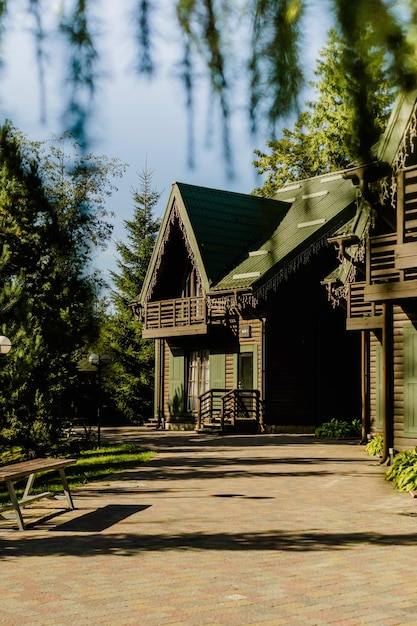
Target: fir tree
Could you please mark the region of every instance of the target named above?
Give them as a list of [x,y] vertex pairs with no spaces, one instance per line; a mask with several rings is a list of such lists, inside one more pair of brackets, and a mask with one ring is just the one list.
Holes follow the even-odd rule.
[[326,47],[320,53],[315,72],[316,80],[311,84],[317,95],[317,100],[306,102],[307,110],[301,113],[292,130],[284,129],[281,138],[267,143],[270,153],[254,150],[257,157],[254,164],[260,174],[268,174],[264,185],[254,190],[254,194],[269,197],[280,187],[288,182],[311,177],[345,168],[361,153],[364,158],[372,159],[372,149],[385,127],[395,94],[390,88],[385,71],[383,50],[370,46],[370,30],[364,32],[358,46],[361,50],[361,59],[368,69],[369,79],[367,93],[367,107],[373,112],[374,122],[366,131],[367,155],[363,146],[359,146],[358,141],[365,142],[365,128],[358,134],[357,129],[358,121],[352,99],[350,88],[353,77],[345,74],[343,61],[344,57],[343,43],[334,30],[330,30]]
[[111,273],[115,288],[112,293],[113,312],[107,321],[105,333],[112,359],[111,375],[107,377],[105,382],[107,391],[112,398],[119,412],[132,423],[142,423],[146,418],[151,416],[151,409],[153,398],[154,342],[142,338],[142,325],[135,320],[129,305],[141,290],[159,229],[160,221],[154,217],[154,211],[161,194],[152,187],[152,171],[145,165],[139,175],[141,188],[132,190],[134,210],[132,219],[124,221],[126,233],[126,242],[118,241],[116,247],[119,257],[117,261],[118,271]]

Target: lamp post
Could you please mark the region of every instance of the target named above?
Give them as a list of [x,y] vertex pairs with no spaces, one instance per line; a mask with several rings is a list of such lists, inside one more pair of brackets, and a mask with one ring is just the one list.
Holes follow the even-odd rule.
[[12,345],[10,340],[8,337],[4,336],[0,336],[0,354],[7,354],[10,350]]
[[100,449],[101,437],[101,423],[102,401],[101,376],[101,372],[102,368],[108,365],[110,361],[110,356],[107,354],[100,355],[92,353],[89,357],[89,361],[93,366],[97,367],[98,377],[98,391],[97,414],[97,434],[98,446]]

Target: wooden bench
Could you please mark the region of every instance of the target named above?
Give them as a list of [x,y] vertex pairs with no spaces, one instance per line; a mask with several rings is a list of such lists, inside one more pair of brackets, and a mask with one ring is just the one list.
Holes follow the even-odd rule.
[[[5,511],[14,509],[18,526],[21,531],[25,529],[21,508],[37,500],[48,497],[54,497],[51,492],[46,492],[34,495],[30,495],[36,475],[41,472],[58,469],[66,498],[70,509],[74,509],[72,498],[68,485],[65,473],[65,467],[76,463],[76,459],[52,459],[44,458],[42,459],[36,459],[0,467],[0,483],[5,483],[7,487],[11,503],[0,507],[0,514]],[[20,501],[17,497],[14,488],[14,483],[17,479],[28,477],[24,493]]]

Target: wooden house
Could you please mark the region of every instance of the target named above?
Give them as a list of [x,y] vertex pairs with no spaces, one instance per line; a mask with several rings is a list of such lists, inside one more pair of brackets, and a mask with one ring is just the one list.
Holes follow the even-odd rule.
[[337,251],[327,241],[357,214],[357,189],[340,173],[287,185],[270,199],[177,183],[173,184],[160,231],[141,294],[132,306],[143,325],[143,336],[156,341],[155,402],[154,420],[168,429],[200,429],[210,426],[242,432],[312,430],[319,424],[331,418],[351,419],[360,417],[360,337],[345,332],[345,310],[331,305],[321,283],[322,279],[338,268]]
[[353,220],[345,224],[329,241],[337,247],[340,261],[339,270],[326,278],[330,298],[336,304],[346,305],[347,315],[346,327],[349,334],[361,336],[361,394],[363,429],[364,437],[382,433],[384,440],[384,461],[389,461],[395,450],[415,447],[417,443],[417,121],[416,92],[400,98],[393,112],[386,131],[380,142],[376,161],[344,172],[358,190],[358,211]]

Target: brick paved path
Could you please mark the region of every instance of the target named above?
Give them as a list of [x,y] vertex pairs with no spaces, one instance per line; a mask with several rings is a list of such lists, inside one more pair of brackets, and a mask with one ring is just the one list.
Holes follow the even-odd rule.
[[[369,625],[417,624],[417,502],[407,494],[398,494],[384,479],[384,470],[357,445],[316,441],[313,437],[269,435],[216,438],[189,433],[163,433],[141,430],[124,430],[122,435],[159,450],[158,456],[148,464],[73,491],[76,509],[50,519],[44,518],[22,533],[15,530],[12,521],[0,519],[0,625],[89,625],[102,624],[152,626],[337,625]],[[25,513],[25,519],[49,512],[35,508]],[[118,434],[104,429],[104,437]]]

